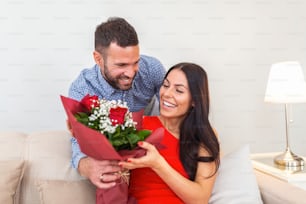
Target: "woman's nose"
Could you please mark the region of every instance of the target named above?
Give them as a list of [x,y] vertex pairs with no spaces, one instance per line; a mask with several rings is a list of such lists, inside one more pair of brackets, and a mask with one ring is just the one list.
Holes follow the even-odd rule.
[[170,87],[166,89],[165,88],[164,95],[164,96],[169,97],[173,96],[172,95],[172,88]]

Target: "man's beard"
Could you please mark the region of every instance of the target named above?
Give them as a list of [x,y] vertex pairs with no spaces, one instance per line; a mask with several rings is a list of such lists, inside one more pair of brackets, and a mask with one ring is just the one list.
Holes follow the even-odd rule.
[[126,90],[130,89],[132,85],[133,80],[132,78],[132,82],[127,86],[120,85],[120,84],[119,80],[122,79],[130,79],[130,77],[126,76],[123,74],[117,77],[112,77],[107,66],[105,64],[104,67],[104,74],[103,74],[105,79],[113,88],[122,90]]

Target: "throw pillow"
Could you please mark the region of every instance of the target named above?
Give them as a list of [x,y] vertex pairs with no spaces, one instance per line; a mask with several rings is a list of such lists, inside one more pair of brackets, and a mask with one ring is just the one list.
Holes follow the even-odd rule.
[[244,145],[237,150],[224,156],[221,160],[220,167],[209,203],[210,204],[247,204],[245,203],[254,204],[263,204],[260,193],[249,155],[250,154],[249,145]]
[[9,160],[7,161],[0,161],[0,203],[11,204],[18,203],[18,202],[15,198],[16,194],[22,178],[23,177],[24,167],[24,161],[22,160]]
[[87,180],[70,181],[64,180],[37,180],[36,184],[38,188],[40,196],[40,203],[47,204],[85,204],[83,203],[90,204],[96,204],[95,193],[95,187]]

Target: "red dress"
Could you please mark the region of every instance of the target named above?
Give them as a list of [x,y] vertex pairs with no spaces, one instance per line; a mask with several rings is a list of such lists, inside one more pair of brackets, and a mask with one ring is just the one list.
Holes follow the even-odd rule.
[[[134,197],[138,202],[138,204],[178,204],[183,202],[154,171],[149,168],[139,168],[131,171],[130,183],[129,190],[130,195]],[[163,138],[162,143],[165,147],[159,151],[160,153],[172,167],[182,175],[187,178],[189,178],[183,167],[180,161],[179,156],[179,140],[166,130]],[[158,117],[154,116],[149,117],[145,117],[143,121],[143,128],[145,129],[154,130],[160,127],[163,127]]]

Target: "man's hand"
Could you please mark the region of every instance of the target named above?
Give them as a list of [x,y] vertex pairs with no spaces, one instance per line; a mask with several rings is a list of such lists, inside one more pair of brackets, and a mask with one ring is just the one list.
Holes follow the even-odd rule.
[[118,173],[121,169],[117,161],[111,161],[107,160],[99,161],[94,159],[90,157],[85,157],[80,160],[78,170],[80,174],[81,175],[89,179],[95,186],[99,188],[106,189],[110,188],[116,185],[116,180],[120,178],[120,174],[118,174]]

